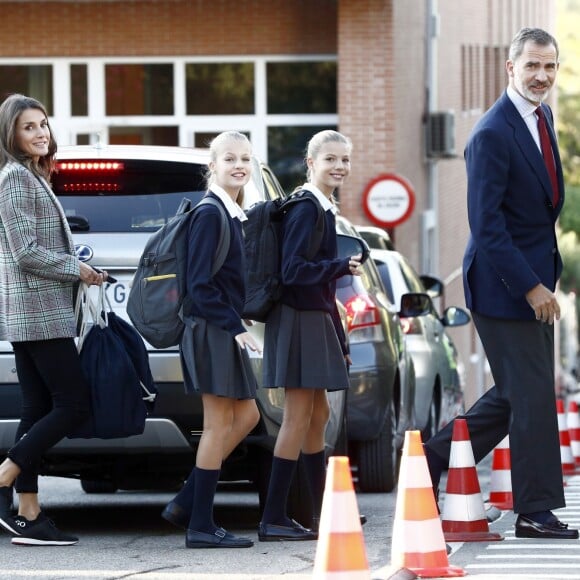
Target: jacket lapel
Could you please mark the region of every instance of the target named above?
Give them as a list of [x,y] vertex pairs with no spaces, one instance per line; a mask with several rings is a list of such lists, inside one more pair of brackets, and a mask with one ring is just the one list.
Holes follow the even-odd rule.
[[[530,132],[526,124],[505,92],[502,98],[502,107],[508,123],[512,126],[514,133],[514,139],[531,168],[538,178],[548,199],[552,201],[552,189],[547,169],[543,157]],[[557,154],[557,147],[553,144],[553,149],[555,150],[557,170],[561,172],[559,158]],[[550,138],[553,139],[553,134]]]

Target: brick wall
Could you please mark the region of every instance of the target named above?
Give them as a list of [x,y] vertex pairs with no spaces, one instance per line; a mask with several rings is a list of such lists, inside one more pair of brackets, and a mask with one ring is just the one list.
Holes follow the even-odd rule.
[[267,0],[242,0],[235,2],[228,0],[127,0],[119,2],[1,2],[2,33],[0,37],[0,57],[64,56],[207,55],[336,53],[336,22],[337,6],[335,0]]

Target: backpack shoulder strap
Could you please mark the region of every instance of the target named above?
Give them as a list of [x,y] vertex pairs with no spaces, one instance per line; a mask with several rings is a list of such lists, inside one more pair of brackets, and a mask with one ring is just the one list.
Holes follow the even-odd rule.
[[304,200],[310,200],[315,206],[317,210],[317,220],[313,231],[310,238],[310,246],[307,255],[308,260],[312,260],[320,248],[324,234],[325,226],[325,213],[321,205],[313,194],[306,190],[300,190],[290,195],[284,203],[285,208],[288,209],[296,203],[298,203]]
[[229,251],[231,239],[231,235],[229,225],[229,221],[221,203],[213,198],[209,197],[205,197],[194,207],[198,207],[201,205],[212,205],[218,208],[222,218],[220,232],[220,236],[213,260],[213,264],[211,274],[212,277],[216,275],[223,265]]

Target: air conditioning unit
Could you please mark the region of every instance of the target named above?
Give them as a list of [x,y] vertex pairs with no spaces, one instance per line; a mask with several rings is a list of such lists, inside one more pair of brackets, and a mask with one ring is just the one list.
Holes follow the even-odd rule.
[[455,114],[451,111],[445,111],[443,112],[433,112],[428,114],[426,130],[426,154],[428,158],[451,158],[456,156],[455,145]]

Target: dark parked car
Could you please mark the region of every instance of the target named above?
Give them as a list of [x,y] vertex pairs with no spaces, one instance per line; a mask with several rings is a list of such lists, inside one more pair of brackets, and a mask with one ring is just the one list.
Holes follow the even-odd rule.
[[[337,297],[346,307],[352,364],[350,371],[350,387],[348,395],[347,415],[349,454],[357,469],[358,485],[361,491],[383,492],[392,490],[396,486],[398,453],[402,446],[405,431],[414,427],[415,376],[412,359],[406,348],[397,308],[388,298],[374,262],[370,258],[362,266],[362,276],[343,276],[337,282]],[[339,216],[337,220],[337,232],[362,239],[348,220]]]
[[[148,237],[174,215],[184,196],[197,203],[205,191],[205,177],[210,153],[202,149],[138,146],[75,146],[60,148],[58,156],[58,172],[53,175],[53,188],[61,202],[70,224],[79,257],[94,266],[108,270],[119,282],[109,285],[107,292],[116,313],[127,321],[125,306],[136,266]],[[144,434],[123,439],[103,440],[65,439],[48,453],[42,467],[42,474],[79,478],[86,492],[112,492],[119,489],[176,488],[183,482],[194,462],[194,453],[202,431],[202,410],[200,397],[185,395],[177,347],[159,351],[148,345],[152,372],[159,391],[154,413],[147,418]],[[284,394],[282,390],[259,389],[257,402],[261,413],[259,424],[223,465],[222,480],[245,480],[251,482],[265,495],[272,449],[282,420]],[[10,343],[0,343],[0,457],[12,445],[19,419],[20,395]],[[255,202],[284,195],[276,179],[267,166],[255,160],[253,179],[245,188],[244,206],[248,207]],[[346,447],[344,416],[346,393],[330,393],[331,417],[327,431],[326,446],[328,454]],[[300,521],[311,522],[310,504],[304,498],[306,485],[300,464],[291,493],[290,510]],[[249,328],[259,342],[263,342],[263,324],[255,324]],[[261,379],[262,357],[251,353],[257,377]]]
[[424,441],[433,435],[453,418],[464,411],[463,366],[455,346],[446,328],[464,325],[470,321],[470,317],[466,310],[453,306],[447,307],[441,317],[431,300],[443,294],[443,282],[437,278],[430,276],[419,276],[406,258],[400,253],[395,251],[371,250],[371,256],[377,266],[390,299],[398,306],[401,302],[402,298],[407,292],[422,293],[429,296],[427,311],[418,316],[402,316],[401,320],[407,345],[414,362],[416,378],[415,405],[415,417]]

